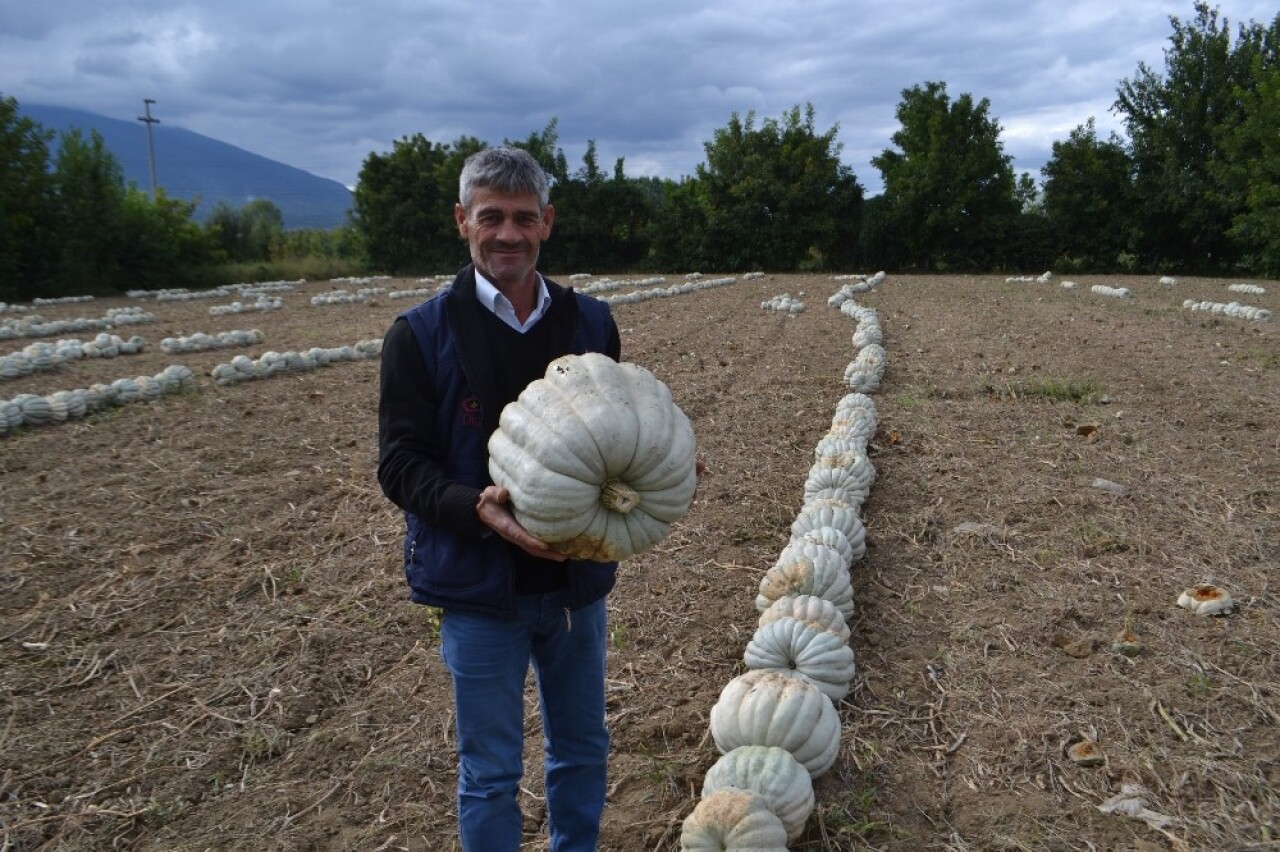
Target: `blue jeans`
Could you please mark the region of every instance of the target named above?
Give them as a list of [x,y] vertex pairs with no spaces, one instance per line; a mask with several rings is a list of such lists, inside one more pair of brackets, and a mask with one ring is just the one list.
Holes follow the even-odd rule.
[[605,723],[604,683],[606,642],[606,611],[604,599],[569,614],[565,592],[517,597],[517,619],[510,621],[458,611],[446,611],[441,625],[441,655],[453,678],[459,760],[458,807],[462,846],[468,852],[518,852],[523,822],[517,798],[523,770],[524,682],[532,658],[540,700],[544,734],[546,799],[552,852],[594,852],[605,798],[609,737]]

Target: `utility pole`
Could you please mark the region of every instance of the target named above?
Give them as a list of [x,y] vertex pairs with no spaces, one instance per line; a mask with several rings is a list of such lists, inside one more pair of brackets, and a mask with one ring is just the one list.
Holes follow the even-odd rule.
[[138,120],[144,122],[146,126],[150,177],[151,197],[154,204],[156,197],[156,177],[155,160],[151,125],[160,123],[159,119],[151,116],[150,107],[157,102],[153,99],[144,99],[145,116],[139,116]]

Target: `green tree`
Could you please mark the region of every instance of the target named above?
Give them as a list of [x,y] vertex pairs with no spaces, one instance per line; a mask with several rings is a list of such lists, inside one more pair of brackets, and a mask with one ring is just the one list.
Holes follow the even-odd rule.
[[1037,184],[1033,176],[1028,172],[1024,172],[1018,176],[1014,192],[1018,209],[1025,213],[1043,213],[1043,205],[1042,190]]
[[426,273],[440,267],[446,248],[454,248],[458,240],[452,212],[457,190],[440,184],[438,173],[448,157],[448,147],[430,142],[421,133],[395,141],[389,154],[371,153],[363,163],[353,201],[354,220],[361,233],[370,264],[377,269],[392,273],[414,272]]
[[363,254],[359,241],[359,236],[353,225],[346,224],[330,229],[296,229],[285,231],[278,246],[278,258],[286,260],[313,258],[338,259],[349,261],[357,261]]
[[700,182],[697,178],[686,177],[679,181],[663,180],[658,184],[659,194],[655,201],[655,212],[648,232],[649,266],[658,271],[698,271],[715,267],[704,238],[707,232],[707,212]]
[[712,142],[705,143],[706,163],[697,166],[698,187],[706,215],[705,248],[709,265],[723,270],[833,268],[847,264],[856,252],[862,190],[851,170],[839,161],[842,146],[835,141],[838,124],[821,134],[816,130],[814,109],[811,103],[802,111],[799,105],[785,112],[779,120],[765,119],[757,129],[753,111],[743,120],[734,112],[726,127],[715,130]]
[[241,227],[241,220],[236,209],[226,201],[220,199],[214,205],[204,222],[203,227],[207,238],[220,262],[236,262],[240,260],[239,255],[242,242]]
[[1242,28],[1233,44],[1228,21],[1203,2],[1195,2],[1195,18],[1190,23],[1171,16],[1172,33],[1165,54],[1165,70],[1163,76],[1142,63],[1134,77],[1120,82],[1115,109],[1125,121],[1134,161],[1140,256],[1147,266],[1195,271],[1219,271],[1232,268],[1241,253],[1228,235],[1235,218],[1246,209],[1247,181],[1230,180],[1231,167],[1227,159],[1235,135],[1246,122],[1249,98],[1260,94],[1261,70],[1276,66],[1276,26],[1269,31],[1254,23]]
[[284,221],[282,211],[269,199],[254,199],[241,208],[240,215],[245,224],[246,252],[252,260],[272,260],[275,247],[281,242],[284,231]]
[[1041,170],[1044,177],[1044,209],[1052,229],[1063,269],[1099,272],[1114,271],[1121,252],[1129,251],[1135,217],[1132,161],[1121,139],[1113,133],[1108,140],[1099,140],[1094,120],[1091,116],[1086,123],[1073,129],[1066,140],[1053,142],[1051,158]]
[[646,233],[653,214],[654,204],[645,182],[626,178],[623,158],[616,160],[612,178],[599,168],[595,140],[590,140],[584,155],[582,169],[553,185],[551,199],[556,208],[556,221],[552,239],[544,246],[543,255],[547,266],[562,271],[581,271],[616,272],[634,269],[641,264],[647,252]]
[[910,259],[904,251],[904,243],[896,222],[892,216],[889,201],[882,193],[867,199],[863,206],[859,236],[860,254],[869,268],[882,269],[901,269],[910,266]]
[[17,101],[11,97],[0,97],[0,299],[27,300],[40,293],[53,271],[53,184],[49,169],[49,146],[53,133],[42,128],[34,121],[19,114]]
[[126,270],[121,267],[121,225],[124,220],[126,190],[121,166],[105,145],[103,138],[94,130],[87,140],[78,128],[60,134],[60,143],[52,176],[56,202],[56,237],[59,247],[58,292],[75,293],[122,289],[128,285]]
[[205,232],[210,242],[225,260],[238,263],[266,262],[274,259],[284,240],[284,225],[283,214],[273,202],[267,199],[256,199],[236,210],[224,201],[218,201],[205,221]]
[[161,188],[155,198],[132,185],[125,194],[119,231],[119,267],[127,278],[121,289],[157,289],[170,286],[177,280],[199,283],[215,256],[213,247],[205,232],[191,217],[196,205],[179,199],[169,198]]
[[522,148],[530,153],[544,168],[552,185],[569,179],[567,161],[563,151],[558,146],[558,118],[552,118],[540,133],[532,133],[523,141],[505,139],[504,144]]
[[952,102],[942,82],[930,82],[903,91],[903,97],[895,113],[902,127],[891,137],[898,150],[886,149],[871,161],[882,174],[885,187],[885,220],[879,227],[900,236],[906,256],[923,269],[982,266],[990,262],[1009,232],[1009,220],[1019,212],[1010,157],[1003,153],[999,124],[988,115],[989,100],[974,101],[968,93]]
[[1237,204],[1227,235],[1239,253],[1246,269],[1273,277],[1280,274],[1280,64],[1277,60],[1280,49],[1280,15],[1263,36],[1264,49],[1253,56],[1249,87],[1237,86],[1236,91],[1243,112],[1239,125],[1219,133],[1222,158],[1214,165],[1214,175],[1223,185],[1227,197],[1236,199]]

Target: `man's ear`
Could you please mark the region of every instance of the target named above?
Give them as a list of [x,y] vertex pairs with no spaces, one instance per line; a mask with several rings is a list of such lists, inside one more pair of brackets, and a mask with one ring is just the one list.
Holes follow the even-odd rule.
[[461,203],[456,203],[454,211],[456,223],[460,234],[464,239],[468,238],[467,223],[467,212]]
[[549,204],[543,209],[542,230],[541,239],[545,240],[550,236],[555,215],[555,210],[553,205]]

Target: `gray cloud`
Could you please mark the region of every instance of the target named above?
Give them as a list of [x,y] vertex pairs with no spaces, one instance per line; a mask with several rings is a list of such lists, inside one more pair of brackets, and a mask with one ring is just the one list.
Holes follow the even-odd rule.
[[[930,81],[945,81],[950,95],[986,98],[1017,170],[1038,173],[1054,142],[1093,115],[1103,133],[1120,126],[1110,111],[1119,81],[1134,74],[1140,61],[1160,71],[1173,17],[1192,18],[1192,2],[1083,0],[1077,2],[992,0],[955,4],[902,0],[782,2],[775,0],[657,0],[647,4],[494,0],[483,5],[450,0],[371,0],[360,5],[329,0],[220,0],[101,2],[66,0],[57,4],[20,4],[7,12],[0,40],[0,80],[18,101],[77,107],[117,117],[133,117],[149,96],[160,119],[352,185],[366,156],[416,132],[443,143],[467,134],[491,142],[523,138],[557,118],[561,145],[575,168],[592,138],[604,166],[624,156],[628,174],[679,178],[704,161],[704,144],[735,113],[769,119],[798,104],[813,103],[820,130],[839,123],[843,157],[871,192],[879,191],[879,175],[868,160],[890,145],[902,90]],[[1232,25],[1272,19],[1273,3],[1233,0],[1218,5]]]

